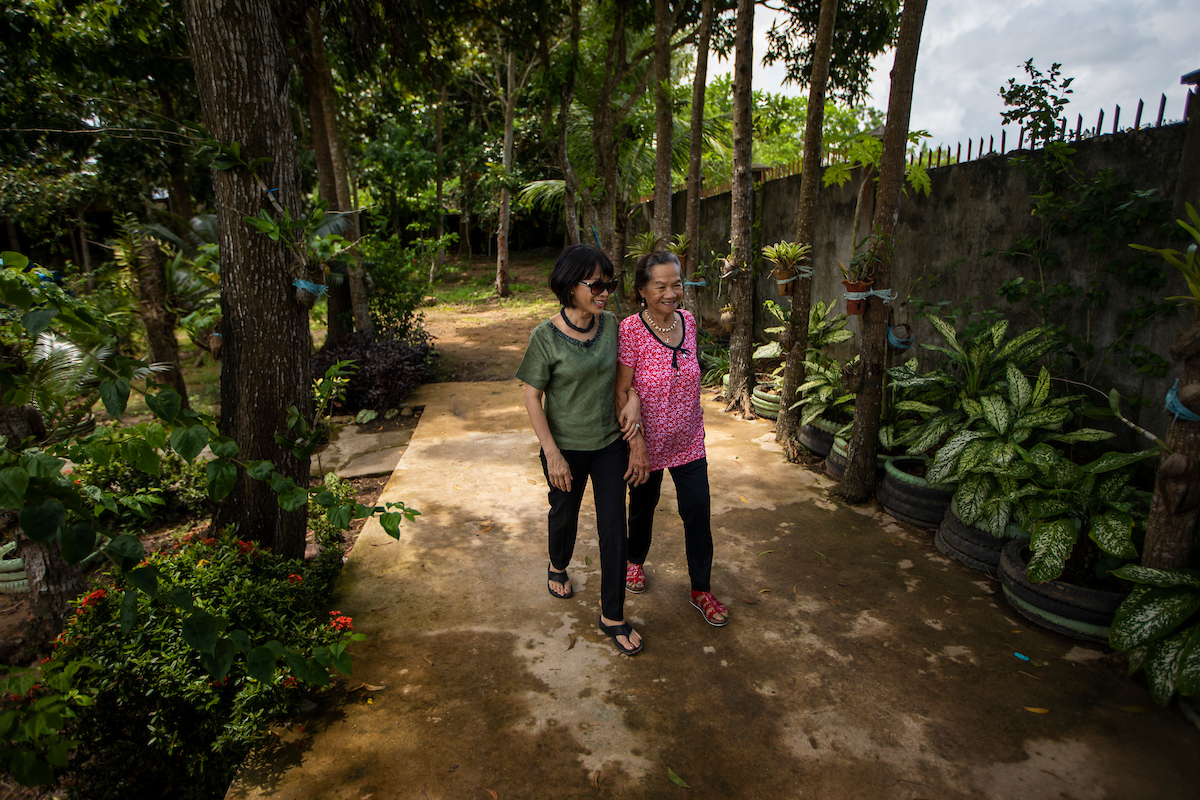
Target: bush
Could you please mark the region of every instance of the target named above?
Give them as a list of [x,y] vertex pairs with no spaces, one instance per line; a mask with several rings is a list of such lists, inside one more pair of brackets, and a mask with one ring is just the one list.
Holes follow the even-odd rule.
[[115,460],[103,465],[95,462],[83,462],[72,469],[84,492],[95,500],[98,494],[87,487],[115,495],[112,505],[97,504],[97,517],[113,527],[124,528],[140,526],[149,520],[174,517],[183,514],[200,514],[211,510],[212,504],[207,491],[206,463],[198,459],[190,463],[173,452],[160,453],[160,475],[152,475],[137,469],[127,461]]
[[362,245],[364,264],[371,281],[368,303],[373,322],[379,332],[402,340],[420,328],[420,318],[417,312],[425,295],[428,283],[428,261],[431,257],[429,240],[420,240],[410,245],[405,246],[397,235],[386,239],[366,239]]
[[[223,797],[239,763],[269,736],[269,725],[300,708],[304,687],[291,665],[293,656],[264,683],[249,676],[246,659],[236,659],[226,675],[217,681],[201,663],[201,654],[185,642],[184,611],[159,597],[156,601],[137,591],[137,619],[128,634],[121,631],[122,584],[112,590],[98,589],[84,597],[56,644],[50,661],[66,664],[87,659],[94,667],[80,673],[77,689],[93,697],[95,704],[79,708],[66,733],[80,743],[70,759],[70,796],[98,800],[132,797],[216,798]],[[342,564],[342,548],[327,545],[310,563],[278,558],[230,535],[188,542],[178,554],[157,554],[146,560],[160,571],[163,581],[190,591],[195,606],[219,617],[228,625],[225,632],[244,631],[253,645],[276,642],[302,658],[329,659],[329,649],[352,636],[349,617],[323,612]],[[335,656],[334,665],[349,667]]]
[[352,359],[357,367],[346,388],[344,399],[336,404],[339,412],[352,414],[364,409],[380,411],[396,407],[428,377],[432,350],[428,334],[418,328],[402,338],[383,336],[373,341],[360,333],[352,334],[337,344],[327,347],[313,356],[311,366],[314,380],[321,377],[335,361]]

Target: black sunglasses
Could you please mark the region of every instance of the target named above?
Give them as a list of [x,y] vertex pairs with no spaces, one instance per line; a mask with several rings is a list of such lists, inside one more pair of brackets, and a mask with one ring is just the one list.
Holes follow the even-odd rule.
[[587,281],[578,281],[589,288],[593,296],[597,296],[606,291],[613,294],[617,289],[619,284],[618,280],[614,279],[607,282],[601,280]]

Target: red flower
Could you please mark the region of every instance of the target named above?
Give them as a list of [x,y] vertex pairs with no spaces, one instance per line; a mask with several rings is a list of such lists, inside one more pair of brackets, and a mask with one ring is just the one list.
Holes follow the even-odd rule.
[[302,576],[295,574],[289,574],[287,577],[287,581],[291,584],[296,585],[301,584],[303,580]]
[[92,607],[102,600],[107,597],[107,592],[101,588],[95,590],[87,595],[80,601],[79,605],[80,611]]
[[201,542],[204,546],[213,547],[217,546],[217,539],[209,537],[211,538],[204,538]]
[[244,554],[248,554],[254,550],[254,546],[252,543],[244,541],[238,541],[237,546],[240,553]]
[[331,625],[335,630],[342,631],[353,631],[353,622],[352,617],[343,614],[339,611],[333,611],[331,614]]

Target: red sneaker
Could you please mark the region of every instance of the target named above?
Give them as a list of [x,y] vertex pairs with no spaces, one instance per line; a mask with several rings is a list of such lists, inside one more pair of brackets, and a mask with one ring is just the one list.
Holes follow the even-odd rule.
[[703,592],[691,591],[691,605],[700,610],[706,622],[715,627],[725,626],[729,621],[727,608],[715,598],[711,592]]

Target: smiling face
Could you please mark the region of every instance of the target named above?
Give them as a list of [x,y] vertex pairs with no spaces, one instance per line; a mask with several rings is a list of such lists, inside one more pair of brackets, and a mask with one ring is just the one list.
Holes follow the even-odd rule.
[[639,290],[648,310],[658,319],[668,319],[679,306],[683,297],[683,283],[678,264],[671,262],[653,265],[649,270],[649,281]]
[[572,304],[573,308],[590,313],[598,314],[602,312],[609,295],[607,288],[598,295],[593,295],[589,284],[595,281],[604,281],[608,280],[598,264],[585,279],[587,283],[577,283],[571,293]]

